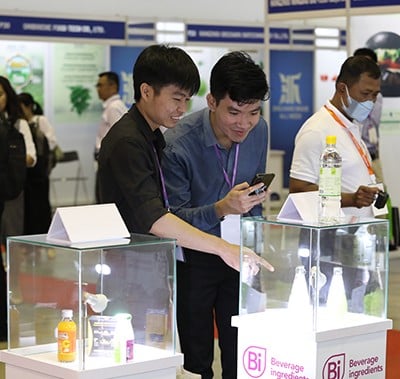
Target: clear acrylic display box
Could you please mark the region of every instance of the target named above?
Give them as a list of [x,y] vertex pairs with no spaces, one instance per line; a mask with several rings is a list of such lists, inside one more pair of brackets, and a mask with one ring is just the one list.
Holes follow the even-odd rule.
[[[116,365],[112,351],[104,344],[104,351],[94,351],[88,325],[92,316],[114,316],[119,313],[131,313],[135,339],[133,362],[146,361],[148,355],[151,359],[164,358],[175,353],[175,295],[176,291],[175,272],[175,241],[152,236],[132,234],[130,239],[68,246],[49,242],[44,235],[13,237],[7,239],[7,274],[9,318],[9,332],[8,351],[21,356],[34,357],[40,361],[80,371],[95,368],[108,368]],[[77,357],[74,363],[57,363],[57,345],[55,335],[55,329],[61,318],[61,309],[72,309],[77,327]],[[97,295],[105,295],[108,301],[103,312],[98,313],[95,300],[104,298]]]
[[264,312],[266,321],[298,328],[299,323],[306,329],[314,332],[363,324],[379,318],[385,318],[387,311],[388,255],[389,228],[387,220],[377,219],[347,219],[339,225],[321,225],[280,221],[275,216],[267,218],[242,218],[242,247],[251,248],[273,265],[276,271],[270,272],[263,267],[255,277],[249,272],[246,260],[242,256],[240,298],[240,315]]

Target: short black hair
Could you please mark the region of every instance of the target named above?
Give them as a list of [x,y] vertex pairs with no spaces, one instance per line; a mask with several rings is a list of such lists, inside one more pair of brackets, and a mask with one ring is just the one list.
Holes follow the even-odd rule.
[[23,92],[19,94],[18,93],[17,97],[20,104],[23,104],[28,107],[31,107],[33,114],[38,115],[44,115],[43,110],[39,103],[38,102],[34,100],[33,96],[29,93],[25,92]]
[[13,124],[19,119],[23,119],[24,117],[22,110],[18,101],[17,95],[8,78],[4,76],[0,76],[0,84],[6,94],[7,98],[6,107],[5,109],[8,115],[9,121]]
[[217,62],[212,69],[210,79],[210,91],[212,95],[216,100],[218,104],[227,94],[234,101],[240,104],[253,103],[259,100],[266,101],[269,96],[269,88],[265,74],[262,68],[253,61],[249,54],[241,51],[233,51],[222,56]]
[[369,48],[359,48],[354,51],[353,56],[366,56],[370,58],[376,63],[378,62],[377,55],[374,50],[373,50]]
[[143,50],[138,57],[133,68],[133,76],[134,96],[136,103],[141,97],[140,87],[144,82],[153,87],[157,94],[160,92],[161,88],[170,85],[175,85],[181,89],[189,91],[190,96],[198,92],[200,85],[200,76],[197,67],[190,56],[182,49],[175,47],[170,47],[166,45],[151,45]]
[[374,79],[379,79],[381,76],[381,72],[379,67],[373,60],[369,58],[364,55],[358,56],[352,56],[346,59],[342,66],[339,74],[337,78],[336,83],[342,82],[350,86],[351,86],[359,81],[361,74],[365,73],[369,76]]
[[115,84],[117,87],[117,91],[119,91],[119,76],[116,72],[110,71],[106,71],[99,74],[98,77],[101,77],[106,76],[109,83],[111,84]]

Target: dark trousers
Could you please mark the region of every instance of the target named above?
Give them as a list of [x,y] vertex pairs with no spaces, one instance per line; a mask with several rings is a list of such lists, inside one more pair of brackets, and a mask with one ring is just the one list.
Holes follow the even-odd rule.
[[[4,268],[3,261],[1,253],[0,254],[0,341],[6,340],[7,336],[7,292],[6,277],[6,273]],[[4,207],[4,203],[0,201],[0,221]]]
[[28,179],[25,186],[24,195],[24,234],[26,235],[47,233],[51,223],[52,213],[49,197],[49,177],[37,177],[28,174]]
[[213,378],[212,364],[214,356],[214,314],[218,332],[218,337],[221,354],[222,379],[237,379],[237,328],[231,326],[231,317],[238,314],[239,300],[239,274],[224,263],[219,257],[209,254],[185,250],[186,263],[177,262],[177,322],[181,349],[184,355],[184,368],[189,371],[201,375],[203,379],[209,379]]

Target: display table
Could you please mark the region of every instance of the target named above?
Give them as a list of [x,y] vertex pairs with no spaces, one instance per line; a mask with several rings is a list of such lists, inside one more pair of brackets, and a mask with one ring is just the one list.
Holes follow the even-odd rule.
[[18,378],[29,379],[49,378],[72,379],[126,379],[130,378],[135,379],[175,379],[177,367],[183,364],[183,356],[179,353],[174,354],[170,351],[137,344],[135,346],[135,357],[133,362],[125,364],[114,364],[111,359],[100,357],[93,358],[89,357],[85,360],[85,370],[78,370],[78,362],[68,363],[62,363],[57,361],[56,344],[49,344],[36,347],[13,349],[10,351],[4,350],[0,351],[0,360],[5,363],[5,371],[7,379],[14,379]]
[[325,225],[297,221],[279,220],[275,217],[263,218],[242,218],[242,246],[250,248],[274,265],[275,271],[271,272],[262,267],[256,275],[249,268],[245,254],[242,253],[239,315],[232,317],[232,325],[238,328],[238,379],[256,378],[283,379],[385,379],[387,330],[392,328],[392,321],[387,318],[388,261],[388,224],[386,220],[345,218],[341,224]]
[[[15,305],[8,296],[9,322],[8,349],[0,352],[0,360],[5,363],[7,379],[36,379],[40,378],[89,379],[133,378],[138,379],[176,379],[176,369],[183,363],[182,355],[176,352],[175,344],[176,340],[175,301],[176,286],[175,277],[175,241],[146,235],[132,234],[128,239],[112,241],[102,241],[79,245],[49,242],[46,235],[11,237],[7,239],[8,284],[11,294],[19,287],[23,302]],[[71,309],[77,328],[77,341],[76,360],[72,363],[59,363],[57,357],[57,340],[54,331],[62,317],[63,309]],[[134,331],[134,357],[131,363],[118,364],[113,360],[117,345],[124,336],[121,327],[129,331],[131,326]],[[130,325],[122,324],[119,316],[122,312],[131,315]],[[92,316],[97,320],[97,329],[94,333],[94,323]],[[52,259],[45,259],[50,252],[54,253]],[[98,320],[103,317],[103,323]]]
[[263,312],[237,316],[232,318],[232,325],[238,328],[238,378],[277,378],[316,379],[320,378],[333,379],[364,377],[376,379],[385,379],[386,331],[392,327],[392,321],[370,316],[351,314],[347,314],[340,326],[321,328],[318,332],[314,332],[295,315],[291,315],[286,309],[276,309]]

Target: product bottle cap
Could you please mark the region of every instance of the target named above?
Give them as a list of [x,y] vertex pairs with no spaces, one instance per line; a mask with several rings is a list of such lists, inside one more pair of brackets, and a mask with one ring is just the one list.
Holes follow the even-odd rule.
[[72,318],[73,316],[73,310],[69,309],[63,309],[62,312],[62,318]]
[[119,320],[130,320],[132,319],[132,315],[128,313],[119,313],[115,315],[115,318]]
[[334,267],[333,271],[334,275],[337,274],[335,275],[340,275],[338,274],[342,275],[342,267]]
[[336,143],[336,136],[334,135],[328,135],[326,138],[326,144],[333,145],[337,144]]

